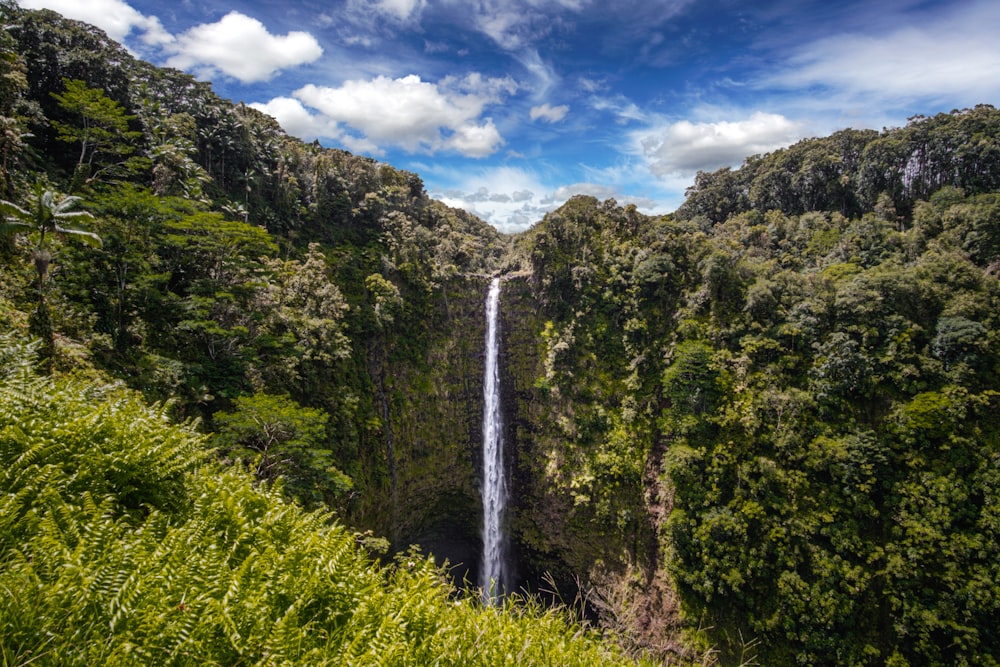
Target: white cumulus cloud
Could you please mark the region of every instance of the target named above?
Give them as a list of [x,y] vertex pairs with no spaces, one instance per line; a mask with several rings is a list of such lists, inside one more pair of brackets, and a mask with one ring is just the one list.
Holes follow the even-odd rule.
[[[308,128],[338,126],[344,130],[337,139],[352,149],[380,154],[386,147],[395,146],[412,153],[433,153],[444,150],[451,150],[468,157],[482,157],[492,154],[503,144],[503,139],[491,118],[483,115],[488,105],[500,102],[503,96],[516,91],[516,84],[508,78],[496,79],[473,74],[460,79],[449,77],[437,83],[428,82],[415,75],[394,79],[382,75],[371,80],[351,80],[335,88],[308,84],[293,93],[294,97],[306,106],[318,112],[309,124],[299,110],[284,102],[275,105],[283,116],[275,114],[289,132],[296,134],[285,122]],[[261,107],[268,108],[273,102]]]
[[275,118],[287,133],[306,141],[322,138],[336,139],[340,136],[341,131],[335,122],[325,117],[311,113],[299,100],[287,97],[277,97],[266,103],[253,103],[248,105]]
[[28,9],[51,9],[69,18],[86,22],[101,28],[114,40],[122,43],[131,32],[138,33],[142,41],[151,46],[167,44],[173,41],[173,37],[165,30],[157,17],[144,15],[139,12],[122,0],[19,0],[19,6]]
[[686,120],[658,125],[634,132],[630,135],[638,151],[647,161],[651,172],[660,177],[681,174],[692,174],[698,170],[712,170],[728,165],[738,164],[749,155],[769,152],[789,145],[801,137],[802,129],[800,125],[779,114],[755,112],[749,118],[733,121],[703,122],[696,123]]
[[530,108],[530,120],[535,121],[540,119],[549,123],[555,123],[563,120],[569,111],[569,107],[566,105],[553,106],[547,103]]
[[282,69],[316,61],[324,52],[315,38],[307,32],[294,31],[282,36],[272,35],[260,21],[232,10],[217,23],[197,25],[179,36],[171,49],[174,53],[167,62],[167,66],[196,71],[202,76],[210,77],[216,73],[222,73],[246,83],[268,80]]

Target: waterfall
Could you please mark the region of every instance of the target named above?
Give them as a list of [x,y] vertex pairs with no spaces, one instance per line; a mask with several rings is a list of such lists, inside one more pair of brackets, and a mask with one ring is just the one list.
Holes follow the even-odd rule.
[[504,517],[508,494],[504,468],[503,427],[501,411],[498,353],[499,341],[499,309],[500,279],[494,277],[489,290],[486,303],[486,324],[483,431],[483,474],[482,493],[483,515],[483,550],[480,578],[484,599],[491,604],[496,603],[502,595],[507,582],[506,551],[506,538],[504,526]]

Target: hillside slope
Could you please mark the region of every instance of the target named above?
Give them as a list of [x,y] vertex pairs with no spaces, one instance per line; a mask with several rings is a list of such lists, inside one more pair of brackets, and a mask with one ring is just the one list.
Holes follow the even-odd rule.
[[258,486],[250,474],[213,462],[204,438],[188,426],[170,426],[162,406],[150,408],[133,391],[77,378],[51,379],[34,375],[32,350],[6,334],[0,338],[0,582],[0,655],[8,665],[399,665],[581,665],[622,665],[629,661],[610,644],[603,645],[560,614],[530,606],[483,607],[475,598],[457,599],[447,578],[426,556],[408,552],[383,567],[364,550],[365,536],[352,533],[324,512],[308,513],[283,498],[280,489]]
[[[324,503],[345,512],[356,525],[388,537],[400,548],[445,532],[457,533],[452,560],[469,561],[469,541],[476,541],[475,422],[481,399],[469,384],[480,375],[481,317],[478,310],[486,274],[498,266],[506,241],[483,221],[429,199],[418,176],[369,159],[289,138],[270,117],[222,99],[188,75],[139,62],[95,28],[46,12],[21,11],[5,5],[3,43],[5,82],[0,112],[8,130],[0,181],[0,199],[36,211],[44,195],[104,242],[100,248],[87,247],[70,234],[0,234],[0,325],[47,340],[45,356],[59,369],[91,364],[120,378],[152,400],[171,399],[175,415],[200,417],[226,455],[251,463],[265,480],[284,475],[287,490],[308,506]],[[243,427],[262,418],[282,428],[277,442],[262,441]],[[38,249],[50,257],[42,284],[32,260]]]
[[[749,161],[743,168],[702,175],[677,215],[652,219],[610,202],[577,197],[517,241],[533,270],[516,294],[518,322],[510,323],[524,347],[512,350],[518,401],[517,451],[523,488],[514,529],[524,548],[571,583],[578,576],[609,624],[628,628],[639,643],[656,646],[677,610],[688,629],[702,628],[727,665],[754,655],[764,664],[994,664],[1000,652],[991,621],[997,616],[998,521],[1000,360],[1000,203],[995,170],[986,159],[973,170],[956,167],[967,154],[994,156],[1000,149],[1000,110],[984,106],[923,119],[881,134],[863,132],[855,168],[842,167],[808,181],[820,189],[839,188],[861,207],[843,212],[839,195],[805,211],[795,170],[778,193],[788,197],[787,207],[753,200],[762,179],[807,155],[836,163],[837,137],[813,140]],[[896,150],[892,183],[912,185],[861,198],[874,158],[889,144]],[[922,190],[905,174],[929,145],[938,165],[921,172]],[[721,185],[735,195],[718,209]]]

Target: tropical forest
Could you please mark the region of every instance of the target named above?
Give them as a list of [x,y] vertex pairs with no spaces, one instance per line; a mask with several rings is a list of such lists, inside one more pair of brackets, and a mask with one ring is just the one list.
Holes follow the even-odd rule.
[[420,176],[376,160],[290,137],[269,115],[218,96],[209,83],[141,61],[95,27],[3,0],[0,44],[0,665],[594,666],[599,665],[1000,665],[1000,110],[986,104],[922,117],[883,131],[845,129],[697,176],[678,210],[654,217],[617,202],[578,195],[522,233],[510,235],[429,197]]

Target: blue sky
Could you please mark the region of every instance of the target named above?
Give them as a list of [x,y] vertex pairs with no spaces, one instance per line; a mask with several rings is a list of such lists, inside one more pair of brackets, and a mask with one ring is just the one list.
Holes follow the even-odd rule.
[[266,110],[292,135],[353,151],[420,174],[431,196],[473,212],[504,231],[522,230],[578,192],[635,204],[646,213],[674,211],[697,171],[741,164],[743,158],[848,127],[879,129],[904,125],[908,118],[986,103],[1000,106],[1000,2],[985,0],[740,1],[726,0],[257,0],[20,0],[22,7],[46,7],[99,26],[141,58],[185,70],[212,83],[221,96]]

